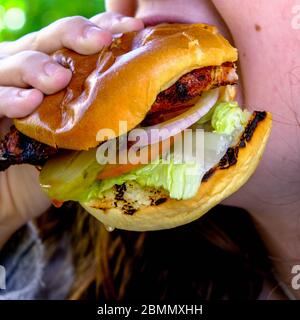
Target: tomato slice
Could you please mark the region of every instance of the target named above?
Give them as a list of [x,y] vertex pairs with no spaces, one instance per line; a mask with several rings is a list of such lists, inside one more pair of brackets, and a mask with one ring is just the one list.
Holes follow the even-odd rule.
[[[102,171],[101,171],[97,177],[97,179],[102,180],[110,178],[115,178],[122,175],[146,165],[154,161],[160,157],[164,155],[164,153],[170,151],[163,148],[165,140],[164,140],[155,144],[149,145],[143,148],[140,155],[140,162],[133,164],[134,163],[120,164],[106,164]],[[170,148],[173,146],[175,137],[170,137]]]

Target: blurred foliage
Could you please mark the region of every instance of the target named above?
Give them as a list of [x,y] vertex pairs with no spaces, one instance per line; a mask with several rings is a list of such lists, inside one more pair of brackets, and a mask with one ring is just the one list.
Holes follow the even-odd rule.
[[26,0],[0,0],[0,41],[7,40],[14,40],[27,33],[38,30],[56,20],[63,17],[70,16],[79,15],[87,17],[90,17],[100,12],[104,11],[104,0]]

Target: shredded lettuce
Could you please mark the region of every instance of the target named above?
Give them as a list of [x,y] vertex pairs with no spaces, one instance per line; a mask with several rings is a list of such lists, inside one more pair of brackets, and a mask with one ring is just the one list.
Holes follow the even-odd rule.
[[211,119],[211,124],[215,132],[223,134],[227,134],[230,135],[239,130],[243,129],[249,118],[249,111],[243,111],[239,106],[237,102],[219,102],[214,109],[214,112]]

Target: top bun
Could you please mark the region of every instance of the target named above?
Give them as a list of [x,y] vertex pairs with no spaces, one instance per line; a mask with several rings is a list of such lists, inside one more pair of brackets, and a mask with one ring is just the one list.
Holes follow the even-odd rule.
[[67,49],[61,50],[53,54],[54,59],[63,65],[69,67],[73,73],[72,81],[65,89],[53,95],[46,97],[38,109],[31,115],[22,119],[15,120],[15,125],[19,131],[32,138],[49,145],[74,150],[86,150],[99,144],[96,138],[98,131],[105,128],[111,129],[118,135],[125,133],[126,129],[119,130],[119,121],[127,121],[127,132],[137,126],[145,117],[159,93],[172,85],[183,75],[195,69],[208,66],[219,65],[227,61],[232,62],[237,61],[237,52],[222,35],[220,35],[215,27],[202,24],[162,24],[139,31],[116,36],[110,46],[99,53],[91,56],[83,56]]

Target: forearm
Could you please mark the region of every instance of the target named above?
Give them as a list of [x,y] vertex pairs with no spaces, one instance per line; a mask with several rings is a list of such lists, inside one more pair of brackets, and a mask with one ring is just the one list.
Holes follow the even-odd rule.
[[[0,249],[4,245],[15,232],[33,218],[44,212],[49,206],[49,201],[44,194],[41,193],[40,188],[37,182],[36,172],[36,168],[30,168],[26,171],[24,170],[24,166],[14,166],[3,172],[0,172]],[[32,191],[33,197],[29,197],[28,190]]]
[[[4,206],[6,202],[7,204],[5,197],[1,196],[0,221],[0,250],[2,249],[5,244],[16,231],[23,225],[23,221],[18,217],[17,217],[15,213],[11,213],[9,208]],[[4,182],[0,179],[0,184]],[[0,175],[2,174],[3,175],[5,173],[0,173]]]
[[10,199],[9,195],[12,191],[10,189],[8,177],[8,172],[0,172],[0,186],[1,190],[0,201],[0,251],[9,239],[25,222],[19,214],[17,214],[17,210]]

